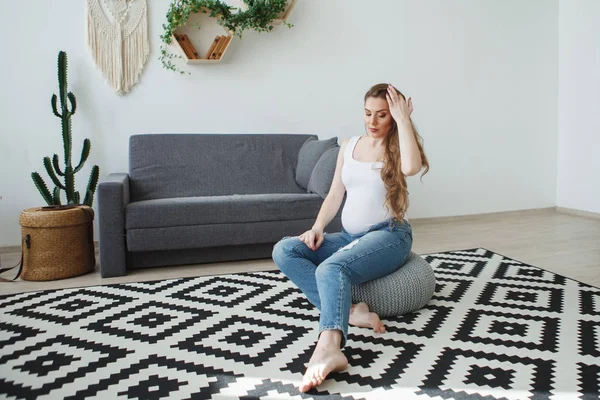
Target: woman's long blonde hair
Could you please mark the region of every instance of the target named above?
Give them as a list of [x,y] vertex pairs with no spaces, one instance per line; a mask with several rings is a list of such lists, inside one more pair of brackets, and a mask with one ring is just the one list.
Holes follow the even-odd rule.
[[[404,217],[409,205],[408,194],[406,179],[401,169],[401,163],[399,139],[397,123],[394,119],[392,122],[392,128],[385,140],[384,144],[385,148],[383,162],[383,167],[381,171],[381,177],[387,190],[385,202],[386,207],[391,208],[394,218],[399,221],[403,221]],[[422,162],[423,170],[421,178],[429,171],[429,164],[423,148],[423,141],[411,118],[411,124],[419,150]],[[380,98],[387,101],[386,97],[388,84],[377,84],[367,91],[364,98],[365,103],[368,98]],[[406,100],[405,96],[401,92],[396,89],[397,93]]]

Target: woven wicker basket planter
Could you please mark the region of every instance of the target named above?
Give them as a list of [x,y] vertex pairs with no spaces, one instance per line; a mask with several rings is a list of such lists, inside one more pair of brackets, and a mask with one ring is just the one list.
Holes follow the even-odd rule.
[[92,271],[96,265],[93,240],[93,226],[94,212],[90,207],[81,205],[58,208],[45,207],[25,209],[21,213],[19,219],[21,227],[23,250],[23,261],[21,279],[35,281],[43,281],[60,279],[77,276]]

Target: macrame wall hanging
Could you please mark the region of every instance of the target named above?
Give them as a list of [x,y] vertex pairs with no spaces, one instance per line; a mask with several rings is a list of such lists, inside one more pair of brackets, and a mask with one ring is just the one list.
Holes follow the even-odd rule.
[[87,0],[87,42],[95,63],[104,77],[114,90],[119,94],[127,93],[137,82],[149,55],[149,48],[146,0]]

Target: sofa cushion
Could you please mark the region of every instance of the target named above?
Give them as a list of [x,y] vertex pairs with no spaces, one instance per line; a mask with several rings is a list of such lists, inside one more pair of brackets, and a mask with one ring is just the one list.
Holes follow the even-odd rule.
[[316,139],[316,135],[287,134],[143,134],[130,136],[129,165],[131,196],[132,201],[193,196],[214,196],[238,194],[281,193],[306,193],[306,187],[301,188],[296,184],[295,179],[299,150],[308,138]]
[[325,151],[332,147],[337,146],[337,137],[324,140],[318,140],[315,138],[308,138],[301,147],[298,154],[298,161],[296,169],[296,176],[295,178],[298,185],[304,189],[307,189],[312,172],[319,159]]
[[315,166],[313,170],[307,187],[308,193],[314,193],[318,194],[323,198],[325,198],[329,192],[334,175],[340,146],[335,146],[325,151]]
[[[252,223],[235,223],[169,227],[137,229],[132,229],[127,232],[127,247],[130,252],[153,252],[169,250],[208,248],[214,248],[220,246],[225,246],[220,251],[227,252],[229,247],[250,244],[270,243],[271,247],[285,236],[299,235],[309,229],[314,223],[314,218],[308,219],[298,219],[287,221],[267,221]],[[325,229],[332,232],[341,230],[341,217],[335,217]]]
[[275,194],[262,194],[219,196],[185,197],[165,199],[146,200],[131,203],[126,206],[126,229],[141,228],[169,227],[199,225],[292,220],[316,218],[323,200],[318,194],[299,193],[301,194],[279,193]]

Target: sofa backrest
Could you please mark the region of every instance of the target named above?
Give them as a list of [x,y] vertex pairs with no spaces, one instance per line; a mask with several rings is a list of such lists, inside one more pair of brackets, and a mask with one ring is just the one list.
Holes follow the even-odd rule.
[[279,193],[306,193],[296,183],[295,174],[299,151],[303,143],[310,137],[317,137],[316,135],[284,134],[140,134],[131,136],[129,142],[129,172],[131,200],[135,201],[164,198],[242,194]]

